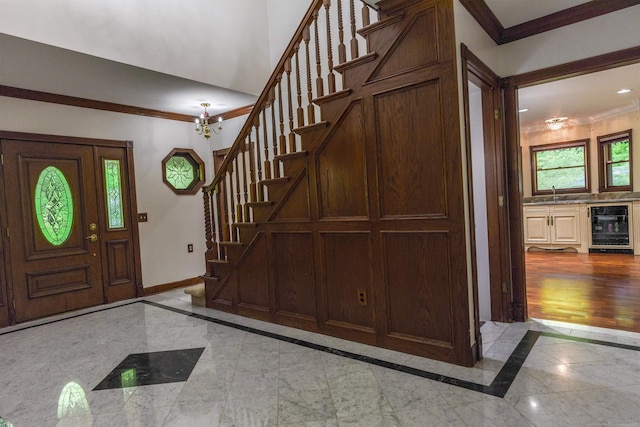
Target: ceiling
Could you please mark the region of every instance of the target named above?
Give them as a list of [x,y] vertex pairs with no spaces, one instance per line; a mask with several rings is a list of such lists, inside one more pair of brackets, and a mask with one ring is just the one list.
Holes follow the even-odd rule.
[[[71,96],[161,111],[195,116],[201,112],[201,108],[194,104],[193,99],[211,102],[210,113],[215,115],[251,104],[256,100],[255,94],[248,94],[133,66],[0,33],[0,55],[12,61],[0,61],[0,85]],[[520,106],[528,108],[528,112],[520,114],[521,126],[535,126],[547,118],[561,116],[582,120],[608,111],[627,107],[637,102],[640,95],[640,64],[527,88],[519,90]],[[551,1],[509,0],[484,0],[505,29],[537,18],[588,2],[584,0],[555,0]],[[618,96],[615,92],[624,87],[635,89],[630,94]]]
[[[520,89],[518,90],[519,108],[529,110],[519,114],[521,129],[526,130],[538,130],[544,127],[544,120],[556,117],[568,117],[567,124],[585,124],[621,113],[638,110],[640,93],[640,63],[627,66]],[[631,89],[630,93],[620,94],[616,93],[622,89]]]

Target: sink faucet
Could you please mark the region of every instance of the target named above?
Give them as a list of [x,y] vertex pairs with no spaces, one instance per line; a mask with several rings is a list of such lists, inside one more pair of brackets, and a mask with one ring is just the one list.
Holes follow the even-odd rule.
[[554,204],[556,201],[556,190],[555,186],[552,186],[553,200]]

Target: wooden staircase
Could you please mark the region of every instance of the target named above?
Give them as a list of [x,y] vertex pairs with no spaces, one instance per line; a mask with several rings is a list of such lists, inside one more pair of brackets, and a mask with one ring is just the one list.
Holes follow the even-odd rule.
[[[244,126],[211,184],[203,189],[207,245],[205,282],[209,304],[222,309],[233,305],[230,300],[218,298],[230,275],[259,232],[260,225],[270,220],[278,212],[304,171],[310,154],[325,137],[330,127],[330,119],[339,116],[347,104],[347,98],[352,92],[348,85],[362,84],[372,63],[377,57],[376,52],[360,53],[370,47],[370,35],[375,33],[375,28],[397,21],[397,16],[378,22],[376,9],[358,0],[314,0]],[[345,32],[350,32],[349,49],[344,42]],[[334,51],[338,52],[338,65],[334,66]],[[383,41],[378,39],[376,45],[382,48]],[[344,21],[349,22],[349,28],[345,31]],[[348,3],[348,11],[342,4]]]
[[[452,259],[465,261],[462,188],[452,1],[448,0],[382,0],[375,9],[360,0],[314,0],[212,182],[203,191],[206,247],[205,299],[207,307],[468,365],[472,362],[468,336],[466,270],[449,265]],[[424,268],[414,268],[416,250],[405,248],[405,240],[433,252]],[[432,190],[411,198],[401,194],[414,180]],[[404,300],[391,292],[413,292],[412,281],[424,288],[419,298]],[[450,313],[440,310],[455,299],[462,301]],[[400,122],[397,133],[387,123]],[[399,151],[388,151],[393,144]],[[437,276],[436,282],[424,277]],[[433,313],[443,314],[436,321]]]

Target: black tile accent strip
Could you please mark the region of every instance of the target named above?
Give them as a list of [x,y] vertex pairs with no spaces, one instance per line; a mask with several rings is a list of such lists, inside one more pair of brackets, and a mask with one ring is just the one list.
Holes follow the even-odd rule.
[[636,346],[612,342],[538,331],[527,331],[500,371],[489,386],[455,378],[394,363],[297,339],[241,325],[150,301],[141,299],[114,306],[102,308],[57,319],[5,332],[0,332],[0,336],[70,319],[134,304],[141,303],[213,323],[302,346],[312,349],[340,356],[432,380],[501,398],[505,396],[537,340],[541,336],[552,337],[567,340],[602,345],[624,349],[640,351],[640,346]]
[[348,358],[428,379],[498,397],[504,397],[539,336],[540,332],[528,331],[511,355],[501,370],[489,386],[447,376],[366,356],[281,335],[230,322],[145,300],[143,303],[210,322],[282,341],[331,354]]
[[[68,316],[64,316],[64,314],[60,315],[65,317],[63,317],[31,325],[27,325],[23,327],[9,331],[3,331],[0,327],[0,336],[8,334],[22,331],[30,329],[41,326],[57,323],[62,321],[84,316],[96,313],[126,306],[139,303],[139,299],[121,304],[108,307],[100,308],[86,312],[82,313],[78,313],[73,315]],[[9,327],[20,326],[21,325],[13,325]],[[35,323],[39,320],[34,320]]]

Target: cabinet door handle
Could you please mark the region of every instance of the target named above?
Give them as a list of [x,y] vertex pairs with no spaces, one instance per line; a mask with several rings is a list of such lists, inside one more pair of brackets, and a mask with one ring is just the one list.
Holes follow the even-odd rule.
[[549,217],[551,218],[551,226],[553,226],[553,216]]
[[547,216],[546,219],[547,225],[549,225],[549,216]]

